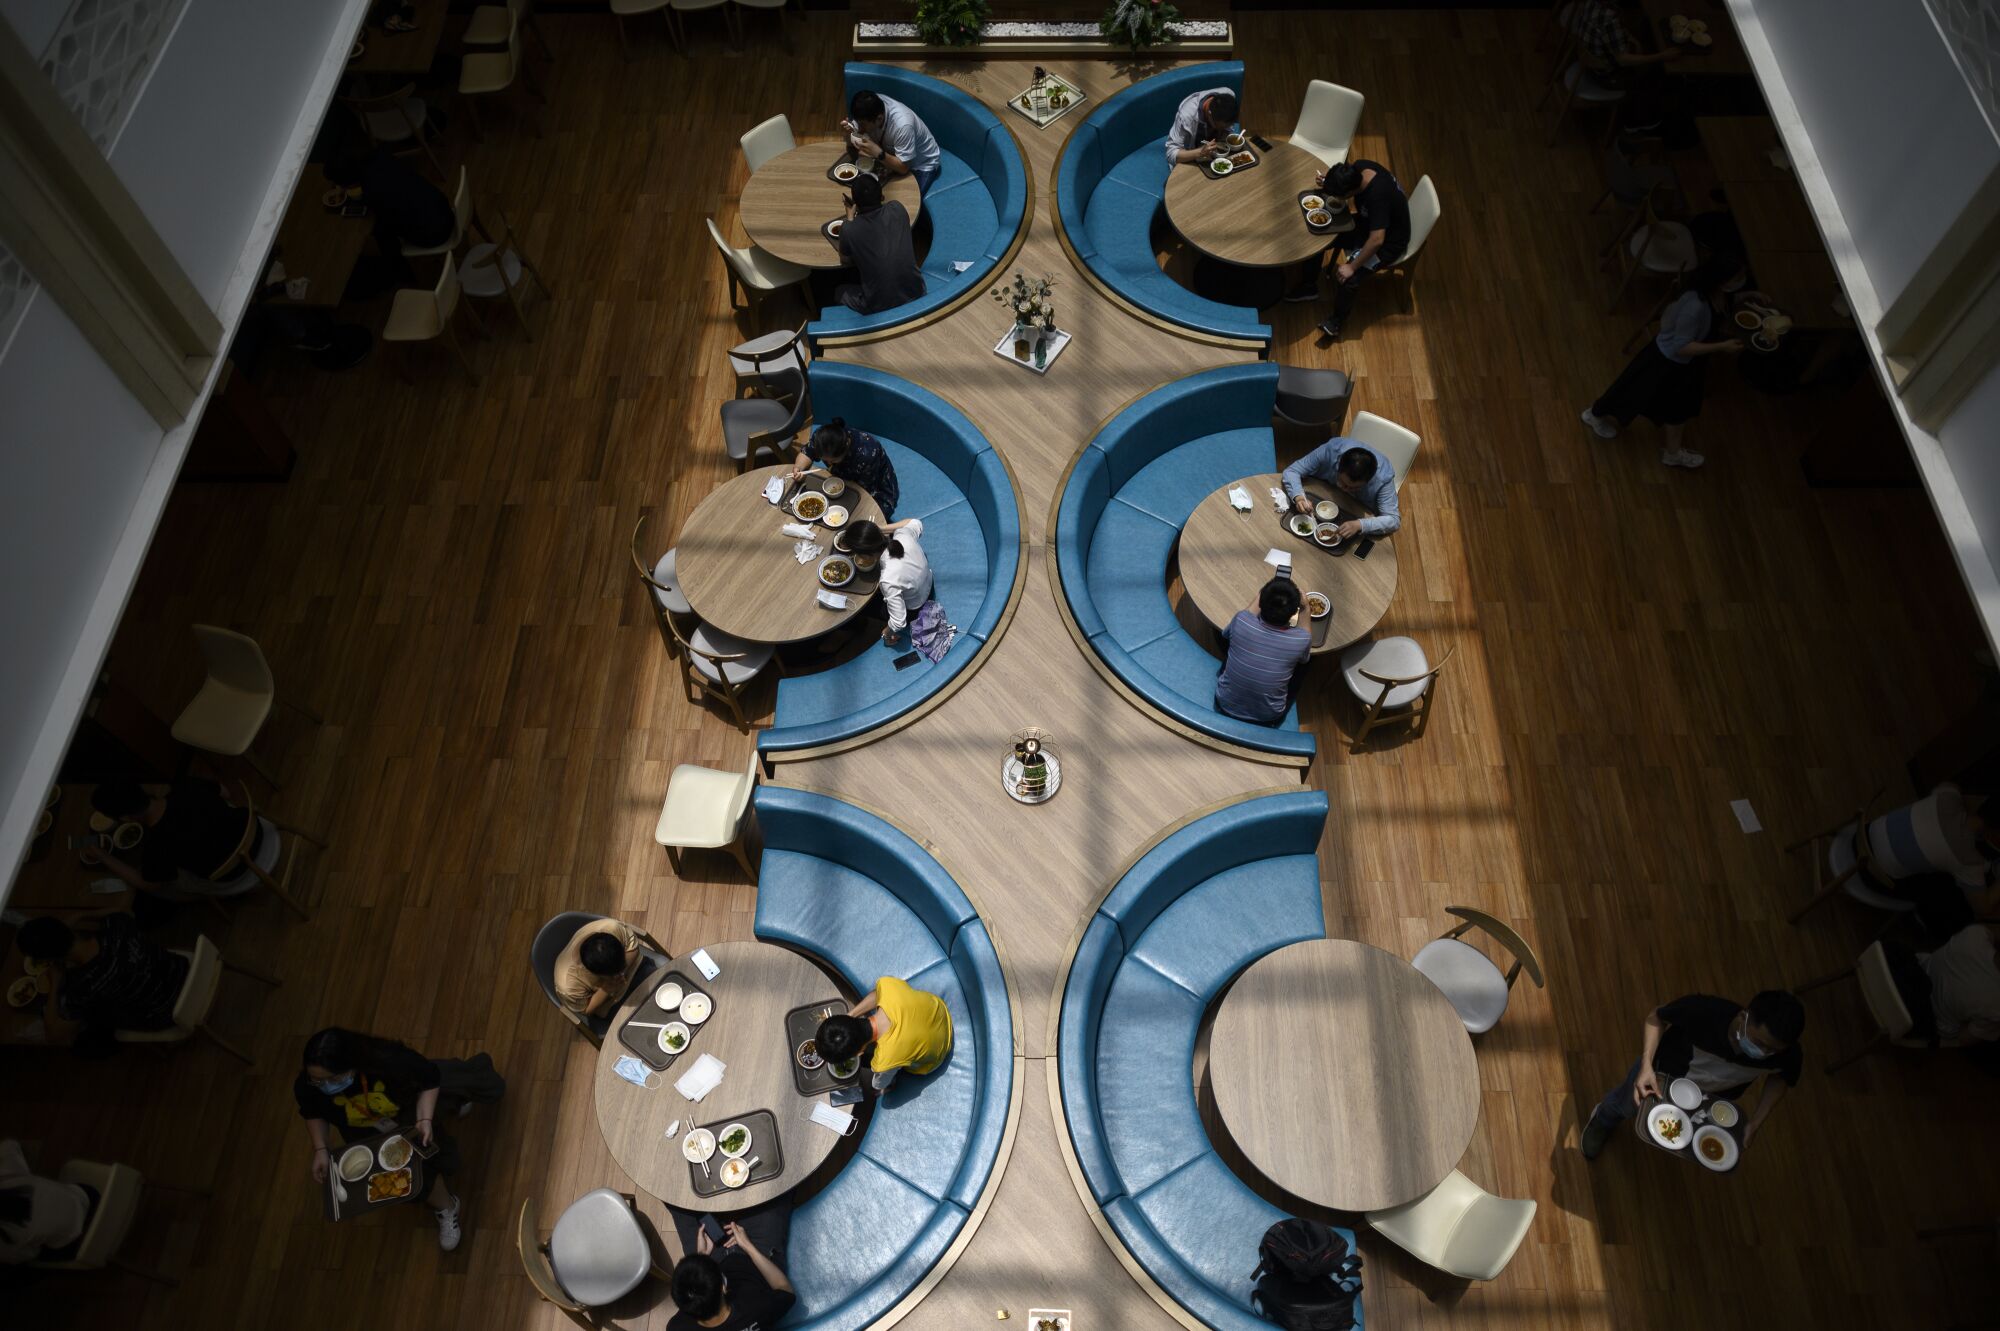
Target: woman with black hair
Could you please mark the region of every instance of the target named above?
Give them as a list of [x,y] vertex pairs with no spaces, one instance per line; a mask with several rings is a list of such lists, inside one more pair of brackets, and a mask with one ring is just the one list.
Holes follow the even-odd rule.
[[472,1102],[497,1102],[506,1088],[487,1053],[468,1060],[431,1060],[398,1042],[331,1026],[314,1034],[307,1042],[293,1092],[313,1149],[311,1171],[315,1182],[325,1184],[334,1156],[327,1136],[331,1126],[342,1141],[399,1129],[420,1148],[437,1150],[425,1164],[433,1178],[425,1199],[437,1215],[440,1247],[449,1252],[457,1247],[461,1238],[459,1199],[447,1188],[446,1177],[456,1173],[461,1161],[455,1140],[435,1129],[440,1100],[448,1097],[458,1115],[469,1111]]
[[0,1264],[16,1265],[39,1260],[58,1261],[71,1259],[99,1199],[95,1188],[48,1178],[32,1172],[18,1140],[0,1140]]
[[881,638],[886,645],[898,646],[907,627],[912,645],[934,663],[942,658],[956,634],[956,628],[948,622],[941,606],[932,597],[934,582],[932,571],[919,540],[925,528],[922,521],[914,518],[881,526],[864,520],[853,522],[835,541],[835,549],[854,555],[857,565],[864,570],[879,567],[879,589],[888,621]]
[[[789,1225],[790,1203],[783,1200],[722,1224],[726,1240],[718,1248],[707,1231],[693,1227],[694,1216],[672,1207],[686,1253],[672,1272],[671,1293],[678,1311],[668,1320],[667,1331],[773,1331],[796,1302],[795,1290],[782,1266],[783,1248]],[[768,1217],[772,1223],[761,1226],[746,1222]],[[765,1251],[775,1240],[775,1251]]]
[[822,465],[833,475],[866,491],[879,505],[886,520],[892,519],[899,499],[899,487],[894,467],[881,444],[872,434],[848,427],[843,418],[835,417],[830,421],[816,428],[800,451],[790,479],[796,480],[817,465]]
[[1727,294],[1743,285],[1744,271],[1740,258],[1717,255],[1688,275],[1685,291],[1662,313],[1658,335],[1642,348],[1603,395],[1581,413],[1581,419],[1599,438],[1612,439],[1635,417],[1644,416],[1660,426],[1662,438],[1661,463],[1670,467],[1699,468],[1705,456],[1684,448],[1684,425],[1698,414],[1703,403],[1706,357],[1716,354],[1741,352],[1744,344],[1734,337],[1712,337],[1720,319],[1726,312]]

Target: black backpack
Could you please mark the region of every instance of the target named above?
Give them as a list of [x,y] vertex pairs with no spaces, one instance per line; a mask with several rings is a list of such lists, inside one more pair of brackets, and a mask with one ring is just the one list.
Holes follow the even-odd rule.
[[1287,1331],[1348,1331],[1355,1323],[1355,1306],[1361,1292],[1361,1259],[1338,1233],[1319,1222],[1294,1218],[1277,1222],[1267,1230],[1259,1245],[1260,1262],[1251,1277],[1256,1284],[1251,1301],[1259,1314]]

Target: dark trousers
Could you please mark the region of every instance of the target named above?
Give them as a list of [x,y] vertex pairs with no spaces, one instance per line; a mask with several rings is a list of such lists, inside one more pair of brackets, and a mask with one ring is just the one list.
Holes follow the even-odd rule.
[[[743,1228],[752,1243],[782,1270],[786,1269],[786,1259],[792,1204],[788,1198],[781,1197],[756,1208],[738,1213],[717,1213],[718,1224],[732,1219]],[[696,1253],[696,1238],[703,1215],[668,1204],[667,1208],[684,1255]]]

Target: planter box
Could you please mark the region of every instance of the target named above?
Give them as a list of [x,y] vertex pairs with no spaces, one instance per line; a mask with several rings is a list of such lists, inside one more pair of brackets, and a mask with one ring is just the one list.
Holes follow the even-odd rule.
[[1133,53],[1123,43],[1104,38],[1095,22],[990,22],[984,25],[981,44],[959,47],[926,45],[917,37],[914,25],[907,22],[866,21],[855,24],[854,49],[856,56],[897,58],[954,57],[982,60],[1051,55],[1072,55],[1137,58],[1223,57],[1233,53],[1233,28],[1227,21],[1191,20],[1174,25],[1181,39]]

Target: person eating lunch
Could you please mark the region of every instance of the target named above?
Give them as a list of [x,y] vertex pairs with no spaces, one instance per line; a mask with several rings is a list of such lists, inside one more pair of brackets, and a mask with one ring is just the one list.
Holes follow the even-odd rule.
[[859,280],[838,286],[833,294],[838,302],[859,313],[873,313],[911,302],[926,294],[927,284],[916,260],[909,213],[899,200],[884,201],[881,181],[865,173],[853,181],[837,243],[839,255]]
[[852,522],[835,548],[854,555],[858,566],[865,571],[880,567],[879,586],[887,621],[881,637],[885,644],[898,646],[907,628],[913,645],[934,662],[943,656],[956,632],[933,597],[934,579],[929,561],[919,541],[925,525],[915,518],[880,525],[864,520]]
[[869,1054],[873,1088],[879,1092],[887,1089],[904,1067],[916,1075],[932,1074],[942,1063],[952,1047],[953,1031],[949,1008],[938,995],[917,989],[895,976],[880,976],[876,987],[845,1013],[823,1019],[815,1034],[817,1049],[831,1062],[837,1063]]
[[926,124],[906,105],[868,90],[856,92],[850,102],[850,118],[841,122],[850,150],[862,156],[877,158],[876,172],[888,179],[908,174],[916,180],[921,195],[926,193],[941,173],[941,150]]
[[1213,88],[1191,94],[1180,103],[1165,142],[1166,159],[1169,165],[1206,163],[1223,151],[1220,141],[1230,130],[1238,114],[1238,101],[1235,93],[1229,88]]
[[432,1180],[423,1200],[432,1208],[439,1230],[439,1247],[454,1251],[462,1239],[460,1201],[448,1188],[447,1179],[459,1170],[460,1156],[455,1139],[436,1129],[440,1101],[445,1098],[458,1116],[468,1112],[474,1102],[494,1103],[504,1095],[506,1084],[484,1052],[468,1060],[430,1060],[401,1042],[330,1026],[309,1037],[292,1091],[312,1147],[311,1171],[314,1182],[324,1186],[339,1157],[329,1144],[329,1128],[342,1142],[399,1130],[417,1147],[436,1151],[423,1165]]
[[1307,478],[1328,482],[1372,511],[1374,516],[1343,520],[1339,525],[1341,539],[1388,536],[1401,528],[1395,469],[1383,453],[1353,439],[1334,436],[1286,468],[1281,479],[1284,492],[1297,512],[1312,513],[1314,499],[1304,491],[1302,481]]
[[894,466],[878,439],[870,433],[849,427],[843,418],[835,417],[814,430],[800,449],[790,479],[795,481],[817,466],[823,467],[834,476],[866,491],[878,504],[885,520],[893,519],[900,492]]

